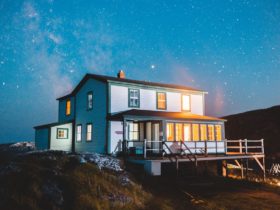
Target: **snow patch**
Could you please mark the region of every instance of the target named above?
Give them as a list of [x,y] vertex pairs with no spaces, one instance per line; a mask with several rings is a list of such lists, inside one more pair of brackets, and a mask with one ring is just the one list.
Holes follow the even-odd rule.
[[121,168],[121,164],[119,159],[109,156],[96,153],[83,153],[85,154],[80,154],[80,162],[83,163],[87,162],[94,163],[98,166],[99,169],[103,169],[104,168],[119,172],[124,170]]

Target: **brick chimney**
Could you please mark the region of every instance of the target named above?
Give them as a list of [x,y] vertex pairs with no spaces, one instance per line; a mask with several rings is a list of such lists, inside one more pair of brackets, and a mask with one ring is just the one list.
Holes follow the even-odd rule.
[[117,75],[117,77],[121,79],[125,79],[125,74],[123,70],[120,70]]

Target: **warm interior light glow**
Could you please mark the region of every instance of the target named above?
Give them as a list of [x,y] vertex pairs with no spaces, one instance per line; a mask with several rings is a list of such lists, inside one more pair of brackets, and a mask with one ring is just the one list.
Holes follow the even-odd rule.
[[71,113],[71,103],[70,99],[66,101],[66,115],[70,115]]
[[208,140],[215,140],[214,131],[214,125],[208,125]]
[[189,124],[184,124],[184,141],[190,141],[191,139],[191,125]]
[[157,108],[160,109],[166,109],[166,94],[164,93],[157,93]]
[[167,127],[166,132],[167,140],[169,141],[173,141],[174,139],[174,124],[172,123],[167,123]]
[[207,129],[206,124],[200,124],[200,140],[202,141],[206,141],[207,139]]
[[190,111],[190,96],[188,95],[183,95],[182,98],[182,110],[186,111]]
[[192,140],[195,141],[199,141],[199,125],[197,124],[192,124]]
[[215,125],[215,126],[216,140],[219,141],[223,140],[222,139],[221,129],[221,125]]
[[176,123],[175,130],[176,128],[176,139],[174,140],[179,141],[183,141],[184,140],[183,137],[183,124],[181,123]]

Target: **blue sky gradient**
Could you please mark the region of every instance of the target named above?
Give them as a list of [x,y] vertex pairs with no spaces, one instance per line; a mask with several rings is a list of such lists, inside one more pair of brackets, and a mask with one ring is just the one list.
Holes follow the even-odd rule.
[[187,85],[208,91],[206,110],[208,115],[221,116],[279,104],[280,72],[280,1],[274,1],[166,1],[162,0],[156,1],[59,1],[52,0],[38,1],[28,0],[22,1],[0,0],[0,142],[27,140],[34,140],[33,126],[56,121],[58,108],[56,98],[69,92],[87,72],[115,76],[119,69],[124,69],[128,78]]

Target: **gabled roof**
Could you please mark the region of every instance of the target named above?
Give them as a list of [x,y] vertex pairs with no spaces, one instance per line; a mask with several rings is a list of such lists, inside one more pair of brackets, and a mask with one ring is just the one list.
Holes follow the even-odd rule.
[[121,112],[114,114],[109,115],[107,118],[108,120],[117,121],[121,121],[126,117],[131,116],[149,118],[160,118],[178,120],[185,120],[204,121],[227,121],[224,119],[202,115],[198,115],[187,112],[174,112],[158,111],[144,110],[132,109],[130,110]]
[[138,80],[134,80],[130,79],[122,78],[115,77],[102,75],[92,74],[86,74],[76,87],[75,87],[71,93],[61,97],[57,98],[57,100],[65,99],[75,95],[88,79],[92,78],[103,82],[113,81],[125,83],[137,84],[151,86],[159,87],[163,87],[177,89],[187,90],[191,91],[204,92],[204,91],[190,87],[181,85],[170,84],[153,82]]

